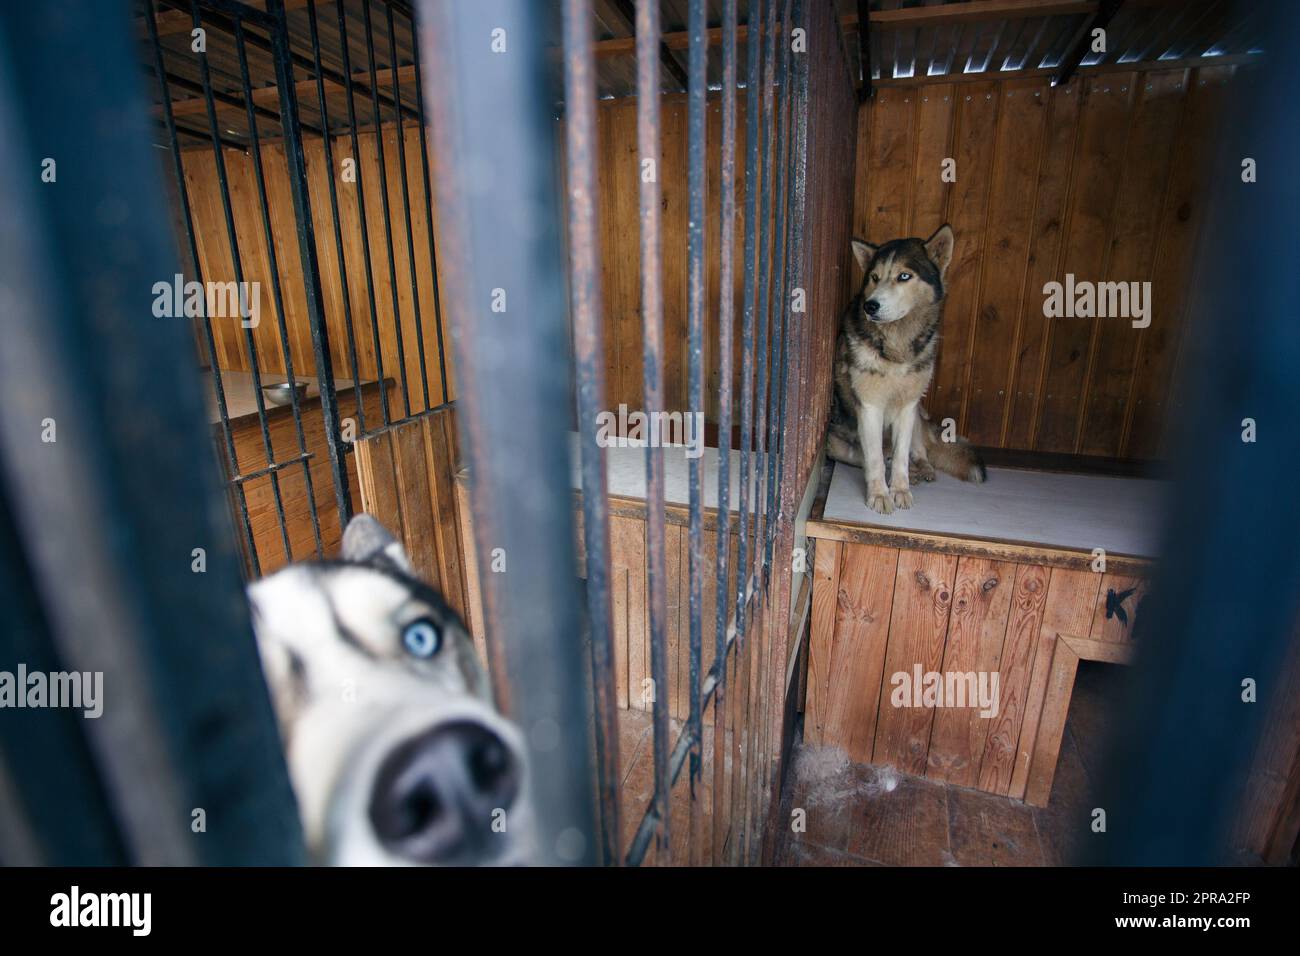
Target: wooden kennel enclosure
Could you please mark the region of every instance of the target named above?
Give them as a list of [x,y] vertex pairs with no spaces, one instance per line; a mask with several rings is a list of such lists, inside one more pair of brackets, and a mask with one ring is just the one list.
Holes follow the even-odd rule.
[[[147,139],[165,175],[129,179],[166,197],[177,261],[153,314],[178,320],[197,371],[238,555],[212,545],[222,582],[268,574],[293,561],[334,558],[347,519],[367,510],[398,534],[418,569],[467,620],[501,706],[524,728],[536,767],[543,863],[748,865],[785,863],[790,769],[806,748],[1038,807],[1050,802],[1079,661],[1134,662],[1155,628],[1165,474],[1181,415],[1192,413],[1197,317],[1220,307],[1201,291],[1223,174],[1242,172],[1219,130],[1243,105],[1242,82],[1265,61],[1265,14],[1230,0],[564,0],[553,7],[528,0],[140,0],[130,25],[149,100]],[[991,465],[988,485],[923,484],[912,510],[883,517],[865,509],[861,472],[824,458],[837,325],[862,282],[849,240],[925,236],[947,221],[957,235],[929,416],[977,444]],[[1251,861],[1288,859],[1300,828],[1300,683],[1294,663],[1269,685],[1267,729],[1252,753],[1234,848]],[[264,850],[250,836],[227,852],[297,861],[291,806],[265,712],[238,723],[270,792],[245,779],[231,805],[275,804]],[[150,760],[123,762],[103,785],[78,741],[80,775],[117,793],[134,777],[213,787],[193,744],[219,704],[209,687],[180,722],[184,758],[168,765],[170,737],[148,734]],[[996,712],[893,701],[894,675],[996,675]],[[1131,316],[1052,316],[1044,306],[1049,283],[1137,284]],[[104,860],[162,829],[140,801],[127,801],[127,826],[105,822]],[[176,551],[208,520],[177,505],[146,521]],[[137,639],[121,637],[98,648],[62,645],[130,679]],[[251,695],[256,662],[208,652],[201,660]],[[189,861],[183,834],[167,833],[150,861]],[[149,597],[124,588],[130,619],[151,620]],[[143,401],[144,381],[129,376],[102,389]],[[169,622],[195,584],[170,576]],[[129,339],[159,363],[183,344],[141,342]],[[174,436],[191,408],[182,401],[157,429]],[[97,344],[103,331],[70,311],[67,322]],[[1241,638],[1243,659],[1264,660],[1264,638]],[[184,808],[197,800],[182,786],[163,797]],[[210,620],[246,629],[208,599]],[[155,727],[148,707],[122,725]],[[14,481],[36,496],[43,472]]]
[[[512,112],[523,133],[480,130],[465,97],[428,96],[414,11],[398,1],[283,2],[283,27],[238,3],[174,4],[145,12],[193,274],[261,278],[269,322],[250,331],[220,323],[195,330],[216,394],[215,418],[251,574],[333,550],[345,514],[369,510],[398,531],[419,568],[467,618],[501,700],[534,707],[505,635],[543,612],[510,590],[512,551],[552,546],[568,524],[534,494],[526,530],[500,512],[523,478],[498,460],[520,455],[559,484],[575,536],[550,559],[587,580],[591,643],[602,856],[631,861],[774,862],[782,778],[800,712],[805,745],[843,748],[850,759],[1045,805],[1049,801],[1077,659],[1128,662],[1151,570],[1161,499],[1153,467],[1165,456],[1194,317],[1220,123],[1233,108],[1236,73],[1262,57],[1258,18],[1227,3],[1097,2],[799,3],[566,3],[548,64],[550,127]],[[920,489],[915,511],[883,520],[863,508],[855,469],[821,464],[836,323],[861,281],[847,239],[927,235],[946,221],[957,238],[929,412],[984,449],[995,469],[988,490]],[[997,674],[999,713],[890,706],[891,674],[920,672]],[[482,60],[424,48],[441,89],[504,80],[491,57],[509,56],[512,29],[431,3],[440,36],[481,28],[494,38]],[[1047,315],[1044,285],[1069,277],[1096,283],[1150,283],[1140,321]],[[568,274],[565,338],[577,372],[569,398],[566,368],[511,351],[526,342],[553,357],[555,330],[531,328],[516,303],[554,310],[557,251],[527,244],[562,221]],[[699,431],[698,458],[630,445],[627,411],[678,413]],[[527,360],[550,412],[499,409],[494,376]],[[618,712],[650,714],[644,774],[620,769]],[[262,378],[308,378],[308,392],[277,411],[262,403]],[[507,173],[484,158],[540,145],[544,155]],[[615,413],[614,447],[597,445],[594,420]],[[485,212],[477,175],[498,180],[497,208]],[[279,33],[299,78],[287,104]],[[206,29],[211,52],[195,58],[192,30]],[[508,255],[514,234],[541,260]]]

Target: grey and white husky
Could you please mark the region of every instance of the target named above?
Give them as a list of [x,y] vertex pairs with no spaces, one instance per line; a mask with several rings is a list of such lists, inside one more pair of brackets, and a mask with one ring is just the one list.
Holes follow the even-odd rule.
[[[827,453],[833,458],[865,469],[868,507],[885,514],[912,506],[911,481],[934,481],[936,467],[966,481],[983,482],[987,472],[977,450],[963,439],[945,443],[920,404],[933,376],[945,293],[944,277],[953,254],[954,238],[950,225],[943,225],[927,240],[903,238],[876,245],[855,238],[851,247],[864,276],[860,290],[842,319],[835,356],[833,396],[828,426]],[[887,486],[885,474],[886,438],[892,462]]]
[[533,824],[524,744],[519,730],[493,708],[488,684],[464,625],[438,593],[418,580],[400,543],[370,515],[358,515],[345,528],[341,560],[292,565],[249,586],[249,595],[263,666],[272,695],[308,846],[316,862],[340,865],[503,865],[526,863],[531,858]]

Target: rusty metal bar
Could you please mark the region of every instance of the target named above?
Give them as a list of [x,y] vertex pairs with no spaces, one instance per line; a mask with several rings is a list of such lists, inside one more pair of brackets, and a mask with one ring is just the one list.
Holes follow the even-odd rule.
[[719,805],[723,795],[726,748],[726,703],[725,690],[728,652],[727,633],[731,594],[728,585],[730,541],[730,517],[729,500],[733,355],[735,181],[736,89],[736,44],[737,0],[724,0],[722,51],[722,121],[720,155],[720,188],[721,192],[719,314],[719,433],[717,566],[715,644],[716,697],[714,710],[713,823],[712,861],[716,866],[722,862],[724,833]]
[[[265,181],[259,135],[253,111],[251,86],[242,23],[235,18],[235,42],[245,103],[248,104],[249,140],[265,240],[280,344],[284,359],[286,376],[290,385],[291,412],[300,454],[307,454],[300,404],[287,326],[274,233],[270,218],[270,204]],[[305,486],[317,557],[323,557],[321,534],[310,467],[303,467]],[[327,398],[322,393],[322,402]]]
[[[442,403],[452,400],[449,391],[439,282],[438,259],[434,235],[434,218],[432,208],[432,187],[427,144],[429,132],[424,103],[422,73],[420,65],[419,42],[413,42],[412,47],[415,72],[415,91],[420,130],[420,149],[426,220],[426,229],[432,277],[433,301]],[[413,39],[416,29],[413,15],[403,6],[411,25]]]
[[618,794],[619,772],[618,731],[609,571],[610,549],[605,453],[596,440],[596,421],[605,398],[601,292],[597,210],[595,67],[593,51],[593,14],[591,0],[564,0],[562,11],[564,38],[570,294],[573,329],[587,578],[588,617],[591,640],[595,740],[597,748],[597,791],[601,815],[601,858],[610,865],[619,865],[621,832]]
[[[370,0],[363,0],[362,4],[371,92],[375,124],[374,134],[387,256],[397,355],[405,416],[411,417],[410,393],[400,306],[398,296],[392,220],[385,155],[382,141],[383,130],[375,60],[375,53]],[[358,179],[361,178],[361,163],[358,157]],[[401,115],[399,111],[397,118],[400,136]]]
[[[169,133],[171,156],[187,246],[195,281],[202,283],[203,277],[188,192],[174,118],[171,108],[171,101],[153,4],[149,1],[146,5],[146,19],[155,59],[155,74],[159,79],[165,126]],[[204,342],[213,377],[215,395],[229,476],[238,475],[239,468],[210,317],[205,309],[202,315]],[[240,526],[252,575],[259,576],[260,570],[244,488],[232,480],[232,493],[239,512]]]
[[[350,286],[342,234],[335,170],[332,137],[326,133],[322,138],[325,165],[329,173],[325,178],[328,186],[335,250],[339,265],[339,274],[350,369],[353,381],[358,420],[358,434],[364,435],[366,431],[363,392],[356,346],[356,336],[351,304]],[[322,126],[329,130],[328,110],[323,78],[319,67],[321,55],[315,0],[306,0],[313,57],[317,65],[316,84],[317,97]],[[380,389],[383,385],[381,376]]]
[[747,574],[747,533],[750,505],[750,453],[753,406],[754,299],[756,290],[756,257],[759,192],[754,186],[759,176],[759,103],[755,95],[761,80],[761,13],[763,0],[753,0],[750,5],[747,27],[746,152],[745,180],[747,208],[746,212],[743,255],[745,271],[743,289],[741,416],[740,437],[739,534],[738,552],[737,591],[738,630],[743,644],[745,630],[745,606],[744,597]]
[[[790,141],[787,160],[786,203],[785,294],[788,309],[794,288],[806,288],[806,221],[808,156],[809,58],[802,55],[794,61],[786,80],[790,87]],[[794,368],[783,370],[779,414],[785,423],[790,392],[794,390],[798,409],[803,363],[806,357],[804,332],[806,313],[790,310],[787,337],[796,344],[791,352]],[[787,431],[784,424],[780,432],[776,482],[778,498],[776,505],[779,516],[793,516],[803,489],[785,481],[786,455],[796,455],[793,465],[797,468],[802,424],[797,412],[793,430],[795,440],[792,447],[787,445]],[[771,703],[767,731],[770,739],[776,739],[777,717],[783,716],[787,655],[779,654],[769,684]],[[774,781],[765,790],[769,797],[768,832],[775,832],[780,795],[772,790],[779,787],[781,753],[778,748],[771,766]],[[777,648],[787,649],[789,602],[783,602],[780,619],[786,632],[778,635]],[[793,0],[792,23],[803,23],[806,8],[803,0]],[[791,533],[778,517],[778,531],[783,535]]]
[[[432,407],[430,398],[419,290],[411,214],[410,189],[405,150],[405,129],[400,113],[397,118],[397,150],[404,215],[414,323],[424,406],[426,410]],[[395,99],[401,103],[401,95],[393,19],[393,6],[386,5],[390,65]],[[416,126],[422,139],[424,133],[423,126]],[[436,283],[436,276],[432,279]]]
[[328,455],[340,528],[345,527],[352,514],[351,497],[345,462],[347,449],[341,437],[332,357],[325,320],[316,241],[307,180],[306,163],[298,122],[297,96],[283,0],[267,0],[267,12],[277,27],[271,32],[283,128],[285,154],[299,250],[306,310],[310,327]]
[[[568,430],[571,407],[567,307],[564,287],[548,57],[538,38],[546,34],[545,7],[527,0],[483,0],[470,4],[422,0],[419,24],[427,88],[456,91],[454,96],[431,97],[439,212],[446,239],[442,264],[460,391],[457,406],[461,439],[469,469],[471,508],[483,589],[486,628],[509,677],[509,710],[528,735],[539,835],[537,848],[541,863],[594,863],[599,849],[593,795],[594,764],[588,745],[590,720],[576,578]],[[496,29],[512,38],[509,56],[494,54],[486,41]],[[493,570],[493,554],[506,563]]]
[[[639,190],[642,308],[644,328],[643,361],[645,414],[652,423],[656,412],[664,411],[663,372],[664,343],[660,206],[659,0],[637,0],[636,20],[638,148],[641,174]],[[650,623],[655,787],[654,809],[659,821],[658,849],[667,854],[670,844],[668,757],[667,649],[664,619],[667,611],[665,549],[664,470],[661,450],[653,440],[646,448],[647,486],[647,590]]]
[[[745,219],[744,252],[745,270],[743,292],[739,515],[736,587],[738,651],[736,663],[737,678],[743,674],[741,663],[748,660],[745,640],[748,615],[747,591],[750,575],[748,571],[748,533],[751,493],[751,451],[754,395],[754,327],[757,272],[757,222],[759,214],[759,151],[761,100],[757,95],[761,81],[762,0],[754,0],[750,7],[747,20],[746,151],[745,185],[748,208]],[[744,779],[744,760],[748,750],[741,747],[743,728],[739,723],[733,730],[732,835],[732,859],[739,861],[742,795],[737,778]],[[747,713],[748,679],[740,683],[743,713]]]
[[[765,484],[767,449],[765,425],[768,400],[770,318],[769,301],[772,272],[771,186],[774,148],[776,4],[774,0],[765,11],[761,125],[763,130],[761,169],[757,299],[756,320],[760,324],[756,337],[758,368],[754,441],[758,458],[754,504],[753,573],[758,576],[761,590],[765,592],[762,559],[762,526],[767,516],[761,508],[762,490]],[[758,836],[756,832],[758,770],[761,762],[761,718],[763,703],[763,685],[771,615],[765,612],[751,659],[749,679],[753,686],[747,718],[749,753],[746,770],[745,813],[740,842],[742,861],[748,865]]]
[[346,96],[349,129],[352,148],[352,157],[356,166],[356,182],[358,205],[358,217],[364,254],[363,259],[371,324],[372,341],[379,384],[381,414],[384,427],[391,423],[390,404],[385,379],[382,349],[378,320],[374,281],[365,198],[364,177],[361,170],[362,162],[359,143],[347,28],[346,4],[337,3],[337,14],[343,69],[343,84]]
[[[704,0],[691,0],[688,13],[690,40],[688,63],[689,82],[688,112],[688,415],[704,414],[704,373],[703,369],[705,290],[706,146],[707,24]],[[690,773],[689,849],[692,866],[700,861],[700,796],[697,791],[702,768],[702,717],[700,696],[702,636],[703,536],[703,493],[699,455],[689,459],[689,639],[688,691],[689,695]]]
[[[792,0],[785,0],[782,18],[782,53],[778,76],[780,91],[776,106],[778,134],[774,152],[776,179],[773,244],[772,253],[775,270],[772,287],[770,323],[772,327],[771,364],[772,378],[767,400],[770,407],[768,414],[767,460],[764,553],[762,562],[765,598],[771,595],[772,575],[788,575],[788,568],[772,568],[775,534],[780,521],[779,500],[776,483],[779,457],[778,443],[785,426],[783,397],[789,357],[786,353],[786,331],[790,300],[785,288],[787,248],[785,238],[787,175],[790,124]],[[770,723],[773,679],[781,668],[773,659],[773,629],[783,627],[779,606],[774,614],[768,614],[760,683],[763,689],[759,730],[761,765],[757,792],[762,800],[768,793],[772,768]],[[759,822],[761,826],[764,808],[759,806]]]
[[[8,177],[0,226],[0,478],[0,600],[7,611],[0,632],[0,657],[97,675],[103,707],[96,720],[42,711],[39,724],[8,710],[0,721],[0,761],[34,830],[29,841],[50,864],[129,863],[160,866],[304,863],[301,830],[242,593],[233,540],[222,514],[202,385],[194,369],[194,336],[185,315],[151,316],[157,282],[171,283],[179,269],[137,64],[142,52],[124,6],[79,0],[57,4],[0,4],[0,167],[12,171],[40,169],[42,157],[58,157],[57,185],[42,184],[37,174]],[[201,807],[220,830],[206,838],[191,831],[192,810]],[[11,798],[0,792],[6,831],[16,822]],[[58,428],[45,444],[37,430],[45,416]],[[204,549],[206,569],[195,574],[195,547]]]
[[874,95],[870,40],[871,32],[869,10],[870,4],[869,0],[856,0],[858,20],[856,33],[858,46],[861,86],[859,90],[859,102],[871,99]]
[[[200,55],[199,62],[201,79],[204,89],[209,126],[214,138],[212,144],[234,274],[239,289],[246,289],[231,199],[225,158],[220,145],[216,140],[219,128],[217,121],[210,74],[206,56]],[[264,394],[261,385],[261,369],[256,342],[250,327],[241,321],[249,357],[249,365],[266,463],[270,465],[276,463],[268,425]],[[278,472],[271,471],[270,480],[285,560],[292,561],[292,553],[284,511]],[[192,21],[195,28],[203,28],[197,0],[191,0]]]

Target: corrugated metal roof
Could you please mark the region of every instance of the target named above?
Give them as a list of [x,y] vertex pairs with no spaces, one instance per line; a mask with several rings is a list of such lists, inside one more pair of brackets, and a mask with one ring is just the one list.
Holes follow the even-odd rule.
[[[1058,65],[1079,29],[1089,21],[1096,2],[1051,0],[1051,8],[1082,11],[1034,16],[1047,0],[1020,0],[1016,15],[989,17],[976,10],[990,0],[870,0],[871,13],[870,54],[873,80],[886,83],[919,78],[1051,69]],[[1259,5],[1231,0],[1126,0],[1107,28],[1106,53],[1086,53],[1081,67],[1257,55],[1265,48]],[[392,52],[388,32],[389,8],[385,0],[341,0],[347,34],[350,71],[359,89],[354,105],[358,127],[393,123],[397,98],[412,116],[417,104],[413,66],[414,37],[402,2],[395,4]],[[185,143],[199,144],[208,138],[199,56],[191,51],[187,1],[153,0],[162,22],[171,24],[161,39],[170,94]],[[323,115],[316,89],[310,13],[304,0],[286,0],[290,39],[295,56],[301,121],[309,133],[328,127],[334,133],[349,128],[347,96],[328,82]],[[598,42],[598,95],[607,99],[635,94],[635,58],[631,49],[633,0],[594,0],[595,36]],[[208,30],[207,63],[218,102],[220,134],[236,145],[249,139],[237,49],[228,25],[218,14],[202,14]],[[273,64],[269,53],[250,42],[245,48],[253,100],[265,109],[255,118],[260,137],[279,136]],[[687,56],[683,43],[688,0],[662,0],[662,25],[672,65],[660,65],[660,81],[663,92],[681,92]],[[316,25],[325,76],[340,79],[345,71],[337,2],[317,0]],[[860,75],[855,0],[836,0],[854,75]],[[367,5],[380,93],[378,108],[368,90],[371,65],[366,38]],[[154,59],[139,3],[142,62],[152,74]],[[719,49],[710,49],[709,83],[716,88],[722,78]],[[724,0],[708,0],[710,28],[721,24]],[[746,77],[745,43],[738,47],[738,76]],[[148,87],[160,103],[159,84],[151,77]],[[740,20],[744,24],[750,4],[740,0]],[[390,67],[399,67],[396,93]],[[1000,3],[996,10],[1016,9],[1017,4]],[[251,38],[262,33],[250,27]]]

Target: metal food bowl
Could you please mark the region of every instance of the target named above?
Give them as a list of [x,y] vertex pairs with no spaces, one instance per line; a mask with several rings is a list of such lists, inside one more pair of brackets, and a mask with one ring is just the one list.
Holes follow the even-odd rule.
[[308,386],[306,382],[298,381],[291,385],[287,382],[263,385],[262,390],[265,397],[272,404],[278,406],[286,406],[291,404],[293,394],[296,392],[299,403],[305,398]]

